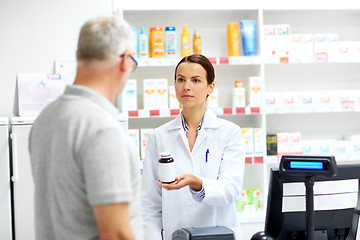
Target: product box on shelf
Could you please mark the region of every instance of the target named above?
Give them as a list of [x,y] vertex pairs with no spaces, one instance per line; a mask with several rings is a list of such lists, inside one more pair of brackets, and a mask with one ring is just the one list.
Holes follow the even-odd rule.
[[315,149],[317,149],[316,143],[317,143],[316,141],[312,140],[302,140],[301,143],[301,149],[302,155],[314,155]]
[[277,101],[282,110],[282,112],[297,112],[301,109],[299,108],[300,102],[300,94],[297,92],[279,92],[278,91],[277,96],[279,100]]
[[172,109],[179,109],[180,107],[180,105],[176,97],[175,87],[173,86],[169,86],[169,108]]
[[263,28],[263,34],[262,38],[263,38],[261,55],[264,56],[268,57],[269,56],[276,56],[277,52],[276,30],[276,25],[264,25]]
[[140,156],[142,161],[144,161],[145,157],[147,143],[150,135],[152,133],[153,129],[149,128],[143,128],[145,129],[140,129]]
[[356,91],[350,90],[341,90],[343,91],[338,91],[334,92],[334,96],[335,100],[336,108],[335,110],[340,111],[355,111],[355,105],[356,95]]
[[210,108],[217,108],[219,106],[218,101],[218,89],[216,88],[214,88],[212,93],[208,98],[207,103],[208,101],[207,106]]
[[306,63],[313,62],[314,60],[313,38],[313,34],[291,34],[290,37],[290,57],[289,61],[292,63]]
[[136,150],[137,158],[138,159],[140,160],[140,138],[139,129],[128,129],[128,134],[130,141],[133,145]]
[[314,47],[315,61],[318,62],[335,62],[336,58],[336,51],[338,39],[338,34],[336,33],[315,33],[314,36]]
[[351,153],[350,155],[352,148],[352,142],[348,140],[337,140],[336,143],[336,149],[335,154],[334,154],[337,161],[348,161],[350,158],[351,160]]
[[277,133],[277,153],[280,159],[281,157],[281,155],[287,154],[289,153],[288,149],[289,141],[288,133],[286,132],[284,133]]
[[311,112],[315,111],[314,97],[316,93],[312,91],[301,91],[300,94],[299,99],[300,97],[300,102],[299,111],[304,112]]
[[317,91],[315,95],[314,96],[314,104],[317,112],[328,112],[335,111],[336,109],[335,92],[330,90],[326,90],[324,91]]
[[351,155],[349,160],[356,160],[356,161],[360,160],[360,135],[349,135],[351,136],[346,136],[345,135],[344,140],[347,140],[351,142],[350,151],[350,155]]
[[155,79],[144,79],[143,82],[143,99],[144,109],[150,110],[157,109],[156,100],[156,83]]
[[302,153],[301,150],[301,133],[299,132],[289,132],[288,135],[288,150],[289,154],[293,154],[298,155]]
[[121,94],[121,108],[122,112],[125,112],[131,110],[136,110],[138,109],[137,102],[137,84],[136,79],[128,79],[124,88],[124,89]]
[[346,62],[359,62],[360,60],[360,41],[338,41],[336,47],[336,62],[341,62],[339,63]]
[[239,108],[244,107],[246,106],[246,102],[245,89],[243,86],[242,80],[236,80],[235,82],[235,86],[232,91],[232,106],[235,107]]
[[278,57],[279,55],[280,61],[281,62],[285,62],[283,63],[289,62],[290,44],[290,25],[288,24],[277,24],[276,27],[276,39],[277,45],[276,43],[277,53]]
[[277,133],[277,151],[278,159],[280,159],[282,155],[288,154],[299,155],[297,154],[302,154],[301,147],[301,133],[299,132],[284,132],[282,133]]
[[263,81],[261,77],[257,76],[253,76],[249,77],[247,96],[248,96],[248,105],[251,107],[260,107],[262,106],[263,96]]
[[254,131],[253,136],[254,134],[254,163],[262,163],[264,162],[264,158],[265,140],[265,132],[263,128],[254,128],[253,131]]
[[168,79],[164,79],[160,78],[162,79],[155,79],[156,89],[156,109],[167,109],[169,108],[168,101]]
[[267,155],[270,156],[276,156],[277,154],[277,134],[267,134],[266,139],[267,151]]
[[265,109],[267,113],[275,113],[279,112],[279,107],[277,101],[277,92],[265,92],[264,97]]
[[319,139],[315,139],[311,140],[302,140],[301,143],[301,150],[303,155],[336,155],[336,139],[325,139],[317,140]]
[[253,163],[254,153],[254,132],[252,128],[243,128],[241,129],[243,136],[243,140],[245,152],[245,163],[247,164],[251,164]]

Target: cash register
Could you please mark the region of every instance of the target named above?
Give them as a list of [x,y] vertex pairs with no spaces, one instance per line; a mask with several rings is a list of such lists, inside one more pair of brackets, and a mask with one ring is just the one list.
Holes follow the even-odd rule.
[[234,234],[232,230],[226,227],[221,226],[217,226],[215,227],[211,227],[193,228],[195,227],[187,228],[183,228],[175,231],[172,235],[172,240],[234,240]]

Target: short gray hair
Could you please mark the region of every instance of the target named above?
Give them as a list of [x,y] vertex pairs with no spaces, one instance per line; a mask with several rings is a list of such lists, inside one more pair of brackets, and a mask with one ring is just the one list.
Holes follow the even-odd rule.
[[99,18],[92,19],[86,22],[81,28],[78,42],[77,57],[78,62],[85,61],[99,60],[102,61],[115,61],[119,56],[119,55],[132,48],[135,39],[131,29],[127,22],[116,17],[97,17]]

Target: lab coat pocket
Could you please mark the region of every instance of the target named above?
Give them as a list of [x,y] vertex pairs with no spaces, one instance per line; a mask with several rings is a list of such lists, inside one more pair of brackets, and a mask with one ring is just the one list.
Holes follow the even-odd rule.
[[203,174],[203,176],[212,179],[217,179],[219,172],[222,155],[219,152],[215,151],[211,151],[211,149],[208,149],[205,154],[204,158],[205,160],[204,162],[204,166],[201,170]]

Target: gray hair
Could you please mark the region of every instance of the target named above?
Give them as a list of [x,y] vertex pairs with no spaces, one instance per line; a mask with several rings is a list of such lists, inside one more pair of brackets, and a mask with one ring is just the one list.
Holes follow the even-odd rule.
[[81,28],[78,42],[77,57],[78,63],[96,60],[111,62],[115,61],[122,53],[132,48],[134,40],[134,36],[130,27],[127,22],[116,17],[100,17],[87,21]]

